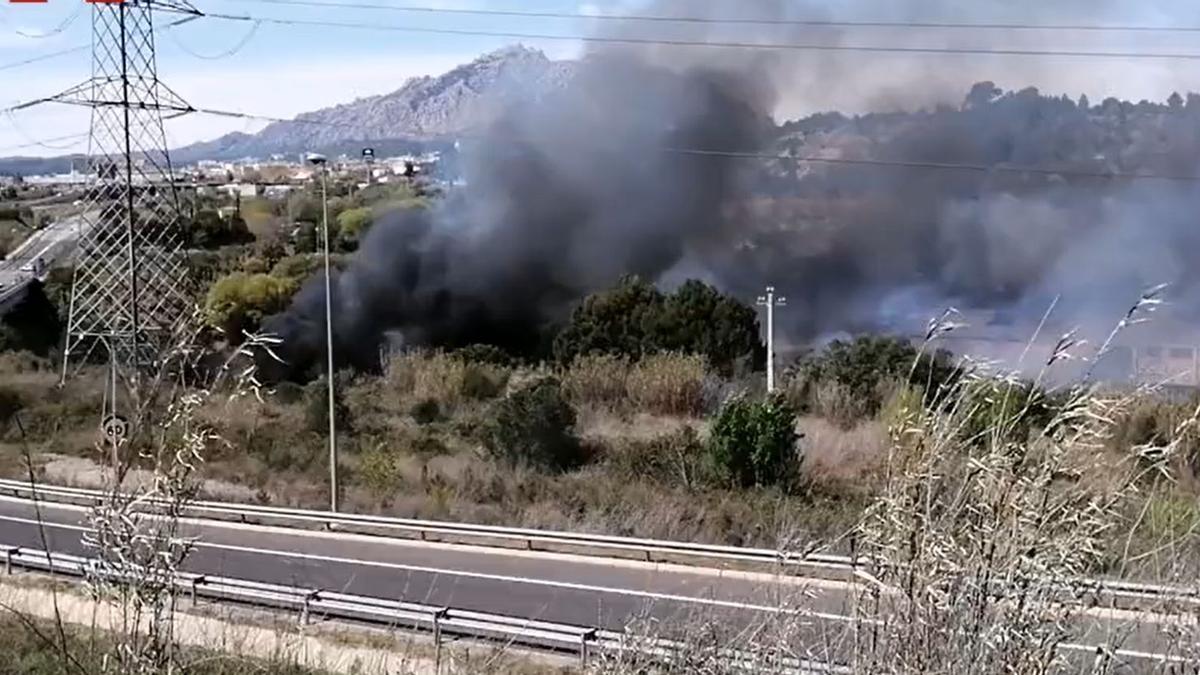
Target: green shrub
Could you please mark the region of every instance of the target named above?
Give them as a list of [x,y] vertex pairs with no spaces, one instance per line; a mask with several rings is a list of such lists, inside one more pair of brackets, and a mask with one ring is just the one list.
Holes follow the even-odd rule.
[[274,388],[274,396],[275,400],[284,405],[289,405],[297,403],[303,400],[306,392],[302,386],[292,382],[285,381],[277,384]]
[[186,229],[187,247],[197,249],[216,249],[226,246],[253,242],[254,238],[243,219],[237,215],[222,217],[216,210],[204,209],[198,212],[194,220]]
[[568,323],[556,337],[553,345],[554,355],[560,364],[570,364],[579,357],[594,354],[613,354],[637,360],[644,356],[664,352],[677,352],[703,355],[712,366],[723,372],[732,372],[736,363],[748,357],[757,363],[763,360],[756,312],[753,308],[699,281],[689,280],[672,294],[664,294],[648,282],[637,277],[627,277],[611,289],[589,295],[573,313]]
[[580,443],[575,434],[576,414],[564,397],[557,379],[547,378],[523,387],[496,404],[493,425],[488,436],[488,446],[494,456],[512,465],[529,465],[550,470],[565,470],[583,463]]
[[1177,455],[1181,468],[1200,475],[1200,431],[1190,420],[1198,405],[1197,401],[1178,403],[1154,397],[1144,397],[1129,406],[1117,420],[1109,444],[1123,453],[1136,446],[1165,447],[1172,443],[1177,445]]
[[400,483],[401,475],[395,454],[383,445],[377,445],[363,453],[358,470],[359,479],[371,492],[378,496],[387,495],[396,489]]
[[[878,413],[889,389],[896,382],[907,382],[922,389],[928,399],[959,378],[960,371],[947,352],[921,353],[906,340],[887,336],[864,336],[849,342],[833,341],[821,351],[806,354],[797,359],[785,374],[784,382],[789,400],[798,410],[813,411],[817,406],[816,398],[822,385],[836,384],[841,389],[836,393],[843,401],[853,401],[863,417],[871,417]],[[827,403],[832,392],[826,390]]]
[[703,474],[704,448],[694,428],[686,426],[675,432],[658,436],[649,440],[631,439],[606,452],[607,464],[619,476],[627,481],[648,480],[667,485],[680,485],[689,489],[698,484]]
[[14,417],[24,406],[24,400],[20,393],[16,390],[6,386],[0,386],[0,434],[4,433]]
[[987,378],[970,382],[965,385],[974,390],[967,399],[971,402],[961,433],[963,440],[974,443],[998,442],[1003,443],[1027,443],[1031,433],[1040,432],[1050,426],[1062,404],[1058,398],[1028,382],[1013,381],[994,378]]
[[[307,384],[304,389],[305,407],[305,426],[309,431],[325,435],[328,431],[329,418],[328,413],[328,380],[323,376]],[[352,421],[351,412],[344,399],[344,392],[347,384],[346,379],[340,375],[336,375],[335,385],[334,410],[338,432],[343,433],[352,429]]]
[[286,309],[298,287],[293,281],[265,274],[249,274],[237,272],[220,279],[209,289],[205,305],[205,311],[210,324],[222,330],[228,340],[240,341],[244,332],[255,332],[265,317]]
[[517,365],[516,360],[508,353],[496,346],[483,344],[474,344],[452,351],[451,356],[464,362],[490,365],[505,368],[511,368]]
[[463,397],[470,400],[486,400],[494,398],[503,393],[508,377],[508,371],[498,367],[473,362],[467,363],[462,373],[461,392]]
[[743,396],[732,398],[723,406],[712,428],[706,450],[710,465],[719,480],[743,487],[770,485],[786,483],[799,467],[799,456],[797,452],[796,413],[782,396],[773,396],[761,402],[752,401]]

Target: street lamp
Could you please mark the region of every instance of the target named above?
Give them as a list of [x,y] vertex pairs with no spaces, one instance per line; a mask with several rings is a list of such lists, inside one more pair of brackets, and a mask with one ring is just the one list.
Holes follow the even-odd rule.
[[337,453],[333,341],[331,297],[330,254],[327,190],[327,159],[322,155],[315,153],[308,153],[305,159],[308,163],[320,169],[323,214],[322,218],[324,281],[326,320],[327,359],[329,468],[330,474],[330,512],[338,512],[339,486],[337,472]]
[[769,394],[775,391],[774,366],[773,316],[775,307],[781,307],[786,306],[786,298],[782,296],[776,296],[774,286],[766,286],[766,295],[758,297],[756,305],[766,307],[767,319],[767,390]]

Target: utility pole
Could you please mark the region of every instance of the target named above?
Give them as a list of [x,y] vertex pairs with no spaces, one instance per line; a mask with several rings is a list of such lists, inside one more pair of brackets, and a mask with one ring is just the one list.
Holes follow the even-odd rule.
[[319,167],[321,174],[321,189],[323,213],[322,219],[325,303],[326,316],[328,431],[330,485],[330,512],[337,512],[339,504],[338,460],[336,430],[335,384],[332,319],[331,277],[329,229],[327,190],[327,161],[324,156],[313,153],[308,155],[308,163]]
[[782,296],[776,296],[774,286],[766,286],[766,294],[757,299],[757,306],[766,306],[767,324],[766,332],[767,348],[767,393],[773,393],[775,389],[774,369],[775,365],[774,340],[774,326],[773,317],[775,308],[786,306],[786,298]]

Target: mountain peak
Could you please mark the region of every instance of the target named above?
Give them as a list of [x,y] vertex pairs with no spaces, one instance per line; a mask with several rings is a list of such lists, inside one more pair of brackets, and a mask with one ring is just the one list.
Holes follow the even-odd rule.
[[298,122],[292,121],[273,123],[251,137],[228,135],[216,140],[179,149],[173,153],[183,161],[212,157],[216,150],[220,158],[260,157],[272,154],[324,149],[363,139],[414,140],[436,140],[463,134],[486,124],[500,111],[517,100],[536,100],[546,93],[562,87],[573,73],[573,62],[551,60],[540,50],[515,43],[482,55],[441,75],[411,78],[389,93],[373,96],[297,115]]
[[530,60],[549,62],[549,58],[541,50],[518,43],[505,46],[477,57],[471,64],[479,64],[499,61]]

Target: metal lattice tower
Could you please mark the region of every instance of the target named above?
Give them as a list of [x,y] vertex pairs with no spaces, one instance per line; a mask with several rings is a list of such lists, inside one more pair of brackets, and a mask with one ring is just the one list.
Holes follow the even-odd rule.
[[64,377],[71,364],[102,356],[118,367],[136,370],[155,364],[190,314],[186,262],[183,250],[179,200],[168,154],[163,119],[184,114],[194,110],[157,78],[152,12],[156,8],[199,15],[185,0],[129,0],[93,4],[93,73],[91,78],[49,100],[92,107],[90,149],[92,179],[82,222],[71,299],[64,359]]

